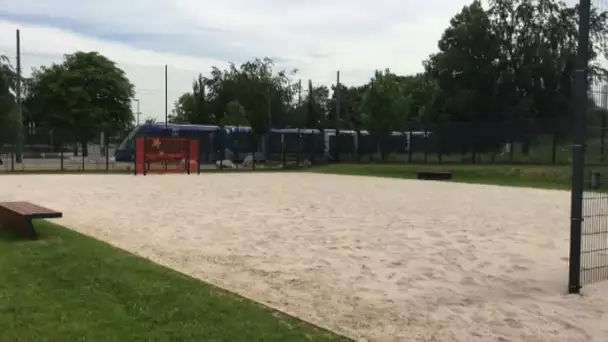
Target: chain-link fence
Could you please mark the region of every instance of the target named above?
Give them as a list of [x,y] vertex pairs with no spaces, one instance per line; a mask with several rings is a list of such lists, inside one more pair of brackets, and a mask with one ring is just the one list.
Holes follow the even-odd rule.
[[[110,133],[82,128],[61,129],[45,127],[25,127],[21,133],[22,145],[19,149],[17,129],[7,127],[0,128],[0,170],[7,172],[28,171],[91,171],[126,172],[131,170],[136,136],[180,136],[198,140],[202,170],[216,168],[218,161],[228,161],[237,168],[245,162],[245,167],[263,166],[285,168],[326,163],[397,163],[420,164],[570,164],[572,155],[572,140],[571,123],[555,120],[514,120],[505,122],[446,123],[431,125],[415,124],[381,133],[356,130],[313,129],[295,128],[274,128],[264,134],[256,134],[247,127],[232,127],[206,126],[205,130],[190,132],[186,126],[157,124],[144,125],[139,127],[157,125],[154,131],[135,130],[131,132]],[[606,120],[589,120],[587,139],[588,148],[586,158],[588,164],[600,167],[606,159]],[[604,109],[596,109],[600,117],[605,117]],[[98,131],[83,138],[82,132]]]

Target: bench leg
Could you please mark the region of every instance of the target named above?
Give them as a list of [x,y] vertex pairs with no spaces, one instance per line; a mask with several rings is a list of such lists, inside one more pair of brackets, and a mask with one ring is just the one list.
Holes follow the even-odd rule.
[[18,217],[20,218],[5,219],[3,223],[3,228],[6,228],[18,230],[18,231],[31,239],[35,239],[38,237],[36,232],[33,226],[32,220],[28,218],[22,217]]

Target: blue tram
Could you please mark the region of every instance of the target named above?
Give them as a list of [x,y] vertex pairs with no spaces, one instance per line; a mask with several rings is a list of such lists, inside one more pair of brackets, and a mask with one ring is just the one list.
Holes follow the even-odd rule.
[[[136,126],[119,145],[115,152],[115,161],[120,162],[132,162],[135,157],[135,142],[137,137],[179,137],[198,140],[201,162],[214,162],[220,159],[227,159],[239,162],[254,151],[256,161],[265,161],[268,155],[292,154],[303,153],[331,159],[336,143],[336,129],[324,129],[326,130],[293,128],[277,129],[271,129],[265,139],[254,135],[251,127],[180,124],[151,123]],[[377,151],[377,144],[367,131],[340,130],[338,136],[340,140],[340,151],[346,153],[360,151],[366,153],[373,153]],[[424,136],[430,132],[392,132],[390,138],[390,152],[407,152],[409,147],[412,136]]]

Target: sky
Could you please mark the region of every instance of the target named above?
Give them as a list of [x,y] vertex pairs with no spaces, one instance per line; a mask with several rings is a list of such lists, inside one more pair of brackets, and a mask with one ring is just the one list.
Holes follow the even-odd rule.
[[339,69],[342,83],[357,84],[368,82],[376,69],[389,68],[397,73],[408,74],[422,71],[422,61],[437,50],[436,44],[451,17],[471,1],[467,0],[308,0],[304,1],[284,0],[126,0],[32,0],[18,1],[0,0],[0,53],[9,56],[14,64],[16,55],[15,30],[20,29],[22,65],[25,77],[35,67],[61,61],[63,54],[79,51],[97,51],[117,62],[134,84],[139,101],[142,121],[148,116],[164,122],[165,104],[164,65],[168,65],[168,112],[172,110],[174,101],[183,93],[191,90],[192,80],[200,73],[207,76],[211,66],[226,67],[229,62],[239,63],[258,57],[270,57],[277,63],[277,69],[298,69],[297,78],[317,84],[332,84]]

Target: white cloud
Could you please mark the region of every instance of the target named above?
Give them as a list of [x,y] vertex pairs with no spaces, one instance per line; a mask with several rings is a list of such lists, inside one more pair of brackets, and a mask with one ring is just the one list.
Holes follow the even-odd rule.
[[142,114],[142,121],[149,116],[162,121],[165,115],[165,72],[164,65],[168,64],[167,90],[169,113],[175,100],[186,91],[190,91],[193,78],[200,72],[206,73],[213,65],[220,67],[227,66],[226,62],[213,59],[155,52],[134,48],[124,44],[114,43],[83,36],[62,30],[31,25],[20,25],[13,23],[0,21],[0,53],[7,54],[14,66],[16,61],[15,36],[16,27],[21,29],[22,70],[26,77],[34,67],[60,62],[64,53],[70,53],[78,50],[85,51],[95,50],[116,61],[119,67],[126,71],[129,78],[136,87],[136,96],[140,101],[140,110]]
[[[207,73],[212,65],[225,66],[229,60],[239,62],[246,58],[269,56],[278,59],[280,68],[300,70],[300,77],[324,84],[333,82],[336,70],[341,70],[341,80],[346,83],[361,83],[367,81],[375,69],[388,67],[401,74],[422,71],[421,61],[436,49],[436,43],[451,17],[469,0],[429,0],[425,1],[399,0],[310,0],[303,2],[283,0],[259,0],[255,1],[233,0],[216,1],[204,0],[141,0],[121,1],[31,0],[20,2],[0,1],[3,11],[0,15],[0,52],[14,55],[15,29],[21,28],[24,71],[33,66],[59,61],[62,54],[82,50],[96,50],[114,60],[123,68],[136,86],[143,115],[164,119],[164,64],[169,64],[169,107],[182,92],[190,90],[191,82],[198,72]],[[122,44],[94,36],[116,37],[117,34],[133,35]]]

